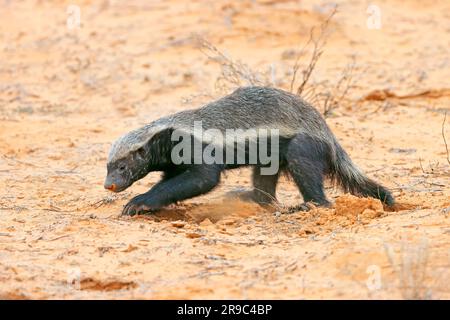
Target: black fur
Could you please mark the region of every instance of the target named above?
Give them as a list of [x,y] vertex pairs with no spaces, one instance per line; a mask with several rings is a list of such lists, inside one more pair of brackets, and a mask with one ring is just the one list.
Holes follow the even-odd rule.
[[128,203],[123,210],[123,214],[133,215],[139,213],[147,211],[156,210],[173,203],[200,195],[208,192],[216,186],[220,180],[220,174],[222,170],[219,165],[191,165],[179,174],[172,177],[163,179],[155,185],[146,193],[137,196]]
[[253,200],[261,204],[269,204],[276,200],[276,187],[279,177],[280,170],[277,174],[271,175],[261,175],[261,166],[256,166],[253,170],[253,174],[252,178],[254,189],[252,197]]
[[[354,165],[345,150],[336,142],[336,159],[331,162],[331,167],[330,177],[341,186],[344,191],[353,194],[371,197],[378,199],[389,206],[394,206],[395,201],[389,190],[366,176]],[[355,179],[355,174],[359,178]]]
[[290,141],[286,155],[286,158],[288,170],[303,196],[304,202],[312,202],[318,205],[324,206],[328,206],[329,202],[326,198],[323,185],[324,176],[329,172],[330,166],[329,156],[330,150],[326,144],[304,134],[299,134]]

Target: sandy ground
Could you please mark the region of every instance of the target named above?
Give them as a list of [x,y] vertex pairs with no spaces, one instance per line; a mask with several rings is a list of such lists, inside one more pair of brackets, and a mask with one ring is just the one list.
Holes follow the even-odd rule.
[[[356,163],[373,177],[392,189],[398,203],[394,211],[384,210],[378,201],[348,196],[328,186],[327,191],[336,207],[284,215],[227,197],[228,191],[249,187],[250,173],[245,169],[225,174],[220,187],[212,192],[150,216],[120,217],[121,208],[132,196],[144,192],[160,177],[153,173],[118,195],[103,190],[107,150],[116,137],[168,113],[199,106],[231,89],[217,85],[221,67],[201,52],[191,35],[201,35],[230,56],[249,65],[253,70],[270,75],[272,84],[288,90],[296,53],[307,41],[310,28],[323,22],[334,2],[300,1],[14,1],[0,1],[0,228],[0,299],[110,298],[152,299],[179,298],[207,299],[248,298],[306,299],[319,298],[417,298],[450,299],[450,171],[443,135],[450,142],[450,113],[443,129],[443,120],[450,103],[450,3],[446,1],[375,1],[381,12],[381,29],[368,29],[368,1],[337,1],[340,9],[330,24],[331,33],[313,76],[318,81],[327,79],[332,85],[353,56],[355,60],[356,87],[349,92],[352,102],[339,107],[327,121]],[[281,181],[277,193],[284,206],[299,203],[302,199],[291,181]],[[82,9],[79,28],[73,18],[71,3]]]

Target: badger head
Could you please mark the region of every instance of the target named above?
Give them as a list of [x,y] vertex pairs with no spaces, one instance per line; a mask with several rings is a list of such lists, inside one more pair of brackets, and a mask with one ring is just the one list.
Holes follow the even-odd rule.
[[151,125],[135,130],[119,138],[111,147],[107,164],[107,175],[104,184],[104,188],[114,192],[120,192],[126,189],[136,181],[141,179],[147,175],[149,171],[150,148],[149,143],[151,139],[161,128]]

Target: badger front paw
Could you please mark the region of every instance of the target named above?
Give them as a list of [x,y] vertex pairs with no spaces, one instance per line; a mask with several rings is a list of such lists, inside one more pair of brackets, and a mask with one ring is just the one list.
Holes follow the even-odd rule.
[[141,195],[139,195],[135,197],[123,207],[122,215],[128,215],[132,216],[138,214],[148,213],[154,211],[158,209],[156,205],[152,205],[148,198],[149,197],[145,194]]

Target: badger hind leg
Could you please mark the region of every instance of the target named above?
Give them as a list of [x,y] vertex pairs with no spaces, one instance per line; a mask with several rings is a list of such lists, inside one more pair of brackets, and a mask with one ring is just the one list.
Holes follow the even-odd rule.
[[324,192],[324,176],[329,172],[330,164],[330,148],[326,143],[304,134],[298,134],[289,142],[286,153],[287,169],[302,194],[305,204],[300,205],[295,209],[304,210],[308,209],[306,203],[310,202],[320,206],[329,206],[330,202],[328,201]]
[[253,168],[253,175],[252,177],[254,190],[252,196],[254,201],[260,204],[270,204],[276,201],[276,187],[279,177],[278,172],[273,175],[265,175],[261,174],[261,167],[257,166]]
[[240,193],[239,196],[240,200],[255,202],[261,205],[269,205],[275,202],[277,202],[276,197],[276,187],[278,180],[279,176],[278,172],[273,175],[265,175],[261,174],[261,167],[256,165],[253,169],[252,182],[253,180],[253,190]]

